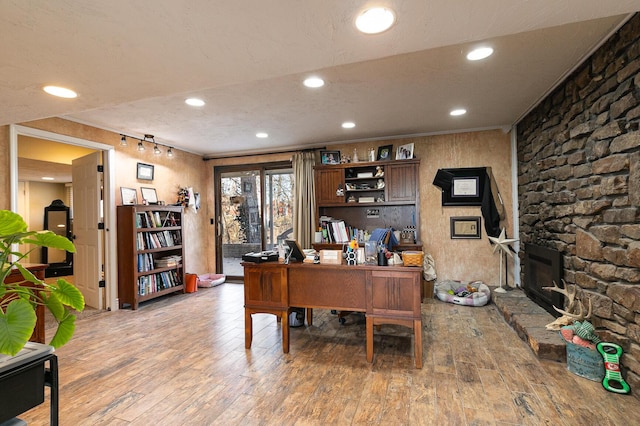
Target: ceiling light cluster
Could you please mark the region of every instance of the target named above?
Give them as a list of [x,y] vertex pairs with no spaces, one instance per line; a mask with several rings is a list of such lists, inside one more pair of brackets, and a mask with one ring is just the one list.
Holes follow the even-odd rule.
[[[391,28],[396,22],[396,13],[391,9],[383,7],[376,7],[364,11],[356,18],[355,23],[358,30],[366,34],[379,34]],[[127,138],[138,140],[138,151],[145,151],[144,142],[152,143],[154,154],[158,155],[163,154],[159,146],[163,146],[167,147],[167,157],[173,157],[172,147],[155,142],[153,135],[145,134],[143,139],[141,139],[121,134],[121,140],[120,145],[127,146]],[[64,98],[73,98],[77,97],[77,93],[72,90],[63,87],[55,86],[45,86],[43,90],[52,95]],[[474,49],[467,54],[466,58],[471,61],[476,61],[484,59],[492,55],[493,49],[487,46],[482,46]],[[304,86],[312,89],[323,87],[325,83],[323,79],[317,76],[310,76],[303,81]],[[201,107],[206,104],[202,99],[196,98],[188,98],[184,101],[187,105],[195,107]],[[466,114],[466,109],[458,108],[450,111],[450,116],[461,116]],[[355,122],[344,122],[341,127],[345,129],[350,129],[355,127]],[[268,138],[267,132],[257,132],[256,137],[261,139]]]
[[161,155],[162,153],[160,146],[166,147],[167,149],[166,153],[167,157],[173,157],[174,154],[170,146],[155,142],[154,135],[149,134],[145,134],[142,139],[134,137],[121,134],[120,145],[123,146],[128,146],[128,139],[138,140],[137,146],[137,150],[141,152],[146,150],[144,143],[146,142],[153,145],[153,151],[155,155]]

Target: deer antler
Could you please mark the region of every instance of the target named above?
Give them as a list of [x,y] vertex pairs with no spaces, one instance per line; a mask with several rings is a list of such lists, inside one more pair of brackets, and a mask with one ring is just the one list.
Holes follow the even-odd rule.
[[[566,325],[574,321],[580,321],[591,318],[592,312],[592,303],[590,297],[588,300],[589,305],[587,314],[584,316],[584,306],[581,300],[576,300],[577,286],[573,285],[573,291],[570,291],[564,280],[561,280],[565,288],[560,288],[553,280],[553,287],[543,287],[542,290],[554,291],[564,295],[567,299],[567,307],[565,311],[554,306],[552,307],[563,316],[546,326],[546,328],[551,330],[560,329],[561,325]],[[576,308],[580,311],[575,313]]]

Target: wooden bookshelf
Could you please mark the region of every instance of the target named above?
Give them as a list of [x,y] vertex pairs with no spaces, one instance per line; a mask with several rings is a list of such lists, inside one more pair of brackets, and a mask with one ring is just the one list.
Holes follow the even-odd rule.
[[118,287],[119,307],[130,306],[133,310],[137,309],[139,303],[176,292],[184,292],[184,235],[182,226],[183,210],[182,206],[129,205],[117,207],[118,267]]
[[[393,228],[400,231],[409,226],[416,226],[416,237],[413,244],[402,244],[403,249],[421,250],[422,246],[418,232],[420,203],[419,196],[419,159],[411,160],[402,160],[362,162],[332,165],[317,165],[314,170],[316,197],[316,219],[318,224],[321,216],[329,216],[350,226],[371,232],[375,228]],[[313,245],[316,250],[328,248],[339,248],[343,245],[325,241],[322,243]]]

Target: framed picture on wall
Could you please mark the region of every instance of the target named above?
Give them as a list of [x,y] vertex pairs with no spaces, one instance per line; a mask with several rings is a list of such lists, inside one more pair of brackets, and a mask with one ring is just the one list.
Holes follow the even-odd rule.
[[480,206],[482,203],[482,199],[484,191],[484,184],[486,173],[486,168],[482,167],[472,168],[441,169],[443,182],[438,183],[442,189],[442,206]]
[[136,189],[132,188],[121,187],[120,190],[121,191],[122,205],[137,205],[138,203],[137,197],[137,193]]
[[480,239],[481,235],[480,224],[481,218],[479,217],[451,217],[450,219],[451,239]]
[[150,164],[141,163],[137,163],[137,179],[142,180],[150,180],[150,181],[154,180],[154,166]]

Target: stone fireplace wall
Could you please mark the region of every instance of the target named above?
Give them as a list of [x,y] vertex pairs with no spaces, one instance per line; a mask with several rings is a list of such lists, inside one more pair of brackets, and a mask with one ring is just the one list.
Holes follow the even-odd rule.
[[565,282],[579,286],[578,295],[592,300],[594,316],[592,320],[603,340],[619,343],[625,350],[622,363],[631,388],[640,389],[640,102],[640,15],[636,15],[518,124],[518,190],[520,237],[521,243],[531,243],[559,250],[563,256]]

